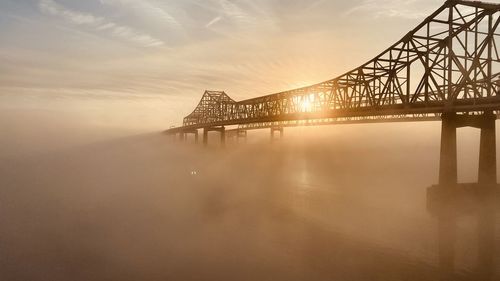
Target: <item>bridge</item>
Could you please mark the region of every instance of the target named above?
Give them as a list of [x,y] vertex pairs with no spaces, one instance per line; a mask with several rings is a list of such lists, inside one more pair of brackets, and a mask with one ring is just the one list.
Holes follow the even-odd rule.
[[240,101],[236,101],[223,91],[206,91],[193,112],[184,118],[182,127],[167,129],[168,134],[180,134],[193,132],[198,129],[223,131],[225,126],[237,125],[243,129],[250,124],[267,123],[271,126],[279,127],[281,122],[308,120],[320,120],[318,123],[328,123],[321,120],[330,119],[331,123],[356,120],[360,122],[378,120],[382,122],[399,119],[418,121],[440,116],[444,113],[460,113],[466,115],[475,115],[487,111],[495,111],[500,109],[500,68],[497,44],[499,19],[499,4],[455,0],[447,2],[397,42],[370,61],[357,68],[330,80],[306,87]]
[[[492,265],[493,257],[488,248],[494,241],[494,228],[495,224],[494,207],[498,205],[499,189],[497,183],[495,122],[500,110],[500,58],[498,44],[500,17],[500,4],[458,0],[449,0],[394,44],[368,62],[333,79],[309,86],[235,102],[225,91],[206,91],[194,111],[183,119],[183,125],[165,131],[170,135],[179,135],[181,140],[185,140],[187,134],[194,134],[197,142],[199,129],[203,129],[203,144],[207,144],[209,131],[220,132],[222,145],[228,136],[246,137],[248,130],[270,128],[271,136],[278,130],[282,136],[284,127],[356,123],[426,121],[442,121],[439,184],[428,188],[428,210],[439,218],[440,254],[440,263],[443,268],[453,269],[454,246],[456,217],[460,213],[472,211],[478,214],[479,244],[479,264],[485,267]],[[456,129],[465,126],[481,129],[478,183],[457,184],[457,154]],[[236,128],[226,130],[230,125]]]

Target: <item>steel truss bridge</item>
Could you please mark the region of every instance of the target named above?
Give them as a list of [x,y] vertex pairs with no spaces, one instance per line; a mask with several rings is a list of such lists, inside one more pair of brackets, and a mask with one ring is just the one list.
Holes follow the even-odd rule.
[[[209,131],[219,131],[223,145],[227,136],[247,137],[247,130],[270,128],[272,136],[278,130],[282,136],[284,127],[355,123],[421,121],[438,120],[442,121],[440,159],[438,184],[428,188],[427,201],[429,211],[439,217],[439,265],[447,272],[452,272],[454,267],[454,246],[457,218],[459,214],[473,212],[478,215],[478,267],[484,274],[479,280],[491,280],[492,273],[488,269],[494,268],[492,249],[495,243],[495,210],[500,204],[500,188],[497,181],[496,142],[496,121],[500,108],[500,60],[498,44],[500,17],[500,5],[475,1],[449,0],[396,43],[365,64],[333,79],[306,87],[240,101],[235,101],[223,91],[206,91],[193,112],[184,118],[183,126],[169,129],[166,133],[175,137],[178,133],[183,141],[191,132],[198,141],[198,129],[203,129],[203,141],[207,144]],[[457,175],[457,148],[456,129],[465,126],[481,129],[478,175],[478,183],[458,184]],[[226,126],[237,127],[226,131]]]
[[496,111],[500,109],[500,59],[498,45],[498,27],[500,23],[500,4],[452,0],[447,2],[401,39],[377,56],[361,66],[333,79],[306,87],[240,101],[235,101],[223,91],[206,91],[193,112],[184,118],[183,126],[166,130],[169,134],[193,132],[198,129],[220,129],[225,126],[238,125],[240,129],[253,128],[255,123],[262,127],[267,127],[305,123],[330,124],[338,120],[342,122],[351,120],[372,122],[377,121],[384,122],[397,120],[408,121],[426,120],[439,117],[444,112],[457,112],[461,114],[476,114],[486,111]]

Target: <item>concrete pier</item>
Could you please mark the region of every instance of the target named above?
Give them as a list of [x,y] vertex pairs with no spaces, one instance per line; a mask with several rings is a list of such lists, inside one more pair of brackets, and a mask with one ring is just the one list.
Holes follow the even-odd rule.
[[181,139],[185,142],[187,142],[189,133],[194,135],[194,142],[197,143],[198,143],[198,130],[194,129],[196,130],[190,130],[181,132],[180,134],[182,135]]
[[204,146],[208,146],[208,133],[211,131],[219,132],[220,134],[220,141],[221,147],[225,147],[226,140],[226,136],[225,127],[223,126],[219,127],[207,127],[203,129],[203,142]]
[[[446,113],[442,115],[441,146],[439,172],[439,184],[428,188],[428,210],[438,218],[439,261],[444,280],[454,272],[455,260],[456,221],[460,215],[471,214],[477,217],[477,238],[478,248],[477,271],[479,280],[491,280],[494,271],[495,241],[495,216],[499,200],[499,187],[497,183],[496,166],[496,142],[495,123],[496,117],[490,110],[478,115],[458,115],[454,113]],[[481,130],[478,175],[478,183],[457,183],[457,150],[456,129],[461,127],[473,127]]]
[[275,132],[279,132],[279,138],[282,139],[283,137],[284,128],[282,127],[271,127],[270,130],[270,141],[273,142],[274,142],[275,138]]
[[496,137],[495,124],[496,116],[491,112],[487,112],[482,116],[481,125],[480,146],[478,174],[479,203],[480,207],[478,210],[478,223],[477,227],[478,235],[478,273],[482,281],[491,280],[495,264],[494,262],[495,248],[495,200],[497,188],[496,159]]
[[245,144],[247,141],[247,136],[248,134],[246,130],[238,130],[236,136],[236,140],[238,144],[239,142],[240,141],[238,140],[243,139]]
[[456,226],[456,216],[454,210],[454,202],[455,198],[454,194],[457,186],[457,147],[456,138],[457,118],[456,113],[444,113],[442,117],[441,142],[439,173],[439,181],[438,188],[443,200],[440,204],[442,204],[438,213],[438,226],[439,260],[441,270],[445,273],[453,272],[454,268],[455,252]]

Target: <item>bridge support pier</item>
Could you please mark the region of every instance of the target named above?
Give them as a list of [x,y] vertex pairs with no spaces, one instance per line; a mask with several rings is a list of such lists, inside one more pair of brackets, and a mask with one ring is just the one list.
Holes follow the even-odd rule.
[[185,142],[186,138],[186,136],[184,132],[180,132],[178,135],[178,138],[180,142]]
[[456,219],[453,206],[454,193],[457,183],[457,145],[456,140],[457,118],[456,113],[444,113],[442,117],[441,142],[439,173],[439,184],[437,188],[443,196],[442,208],[438,213],[438,232],[439,262],[441,270],[445,273],[453,272],[454,268],[456,229]]
[[206,146],[208,145],[208,131],[207,129],[203,129],[203,145]]
[[219,126],[221,127],[207,127],[203,129],[203,142],[204,146],[208,146],[208,133],[211,131],[215,131],[220,133],[220,141],[221,147],[225,147],[226,137],[225,127],[223,126]]
[[247,131],[245,130],[239,130],[237,132],[236,139],[237,143],[239,143],[240,138],[244,139],[244,143],[248,142],[247,141]]
[[494,264],[495,246],[495,201],[497,186],[497,176],[496,172],[497,168],[496,157],[496,137],[495,124],[496,116],[491,112],[484,114],[484,118],[481,123],[479,166],[478,177],[479,199],[481,207],[478,211],[478,271],[482,280],[489,280],[494,273],[495,263]]
[[275,138],[275,132],[279,132],[279,138],[282,139],[283,137],[284,128],[282,127],[271,127],[270,130],[270,137],[271,143],[274,142]]
[[226,142],[226,138],[225,127],[222,127],[220,131],[220,139],[221,147],[225,147]]
[[[480,115],[458,115],[454,113],[446,113],[442,115],[441,149],[439,171],[439,184],[428,188],[427,201],[429,211],[438,217],[439,258],[440,268],[445,276],[449,276],[454,271],[455,257],[456,222],[459,215],[469,213],[477,214],[478,222],[477,226],[478,240],[478,263],[477,270],[482,280],[490,280],[493,274],[494,266],[495,220],[496,205],[498,204],[499,187],[497,183],[496,166],[496,146],[495,123],[496,117],[490,110]],[[465,126],[473,127],[481,129],[478,175],[478,182],[469,184],[457,184],[457,156],[456,129]]]
[[193,134],[194,136],[194,141],[197,145],[198,141],[198,137],[199,138],[198,134],[198,130],[196,129],[193,130],[189,130],[181,132],[180,135],[182,136],[184,136],[180,138],[184,140],[182,141],[187,141],[188,135],[189,134]]

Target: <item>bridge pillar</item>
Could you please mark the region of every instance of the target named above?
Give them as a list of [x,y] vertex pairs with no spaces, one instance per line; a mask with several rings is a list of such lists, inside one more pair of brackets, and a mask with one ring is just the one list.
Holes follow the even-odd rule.
[[192,130],[187,130],[180,133],[183,137],[180,138],[187,142],[188,136],[188,134],[193,134],[194,136],[194,142],[197,143],[198,143],[198,130],[196,129]]
[[203,142],[204,146],[207,146],[208,144],[208,132],[213,131],[219,132],[220,134],[220,141],[221,147],[225,147],[226,137],[225,127],[223,126],[219,127],[207,127],[203,129]]
[[279,133],[280,139],[283,138],[283,134],[284,128],[282,127],[271,127],[270,129],[271,135],[270,133],[270,138],[271,142],[274,142],[275,138],[275,132],[278,131]]
[[457,118],[456,113],[444,113],[442,117],[441,142],[440,154],[439,177],[439,185],[437,187],[442,199],[440,209],[437,214],[438,218],[438,227],[439,259],[440,267],[444,274],[448,274],[454,271],[455,255],[456,223],[456,218],[453,207],[454,203],[454,193],[457,186],[457,147],[456,138]]
[[185,140],[185,134],[182,132],[180,132],[178,137],[180,142],[184,142]]
[[225,127],[221,127],[220,132],[220,141],[221,147],[225,147],[226,141],[226,136]]
[[244,143],[248,142],[247,141],[247,131],[245,130],[238,130],[237,132],[236,139],[237,143],[239,143],[239,139],[242,138],[244,139]]
[[208,128],[204,128],[203,131],[203,145],[206,146],[208,145]]
[[496,165],[496,135],[495,126],[496,116],[491,112],[485,112],[482,117],[481,127],[480,146],[479,166],[478,177],[478,181],[483,187],[490,186],[488,187],[495,186],[497,182]]
[[[438,217],[439,256],[440,268],[446,281],[454,270],[456,227],[456,222],[459,215],[473,212],[477,216],[478,260],[477,272],[481,280],[491,280],[494,274],[495,236],[495,213],[497,209],[500,188],[497,183],[496,142],[495,124],[496,116],[490,110],[480,115],[458,115],[454,113],[446,113],[442,115],[441,147],[439,173],[439,184],[428,188],[428,205],[429,211]],[[479,128],[481,132],[478,174],[478,183],[457,183],[457,159],[456,128],[466,126]]]
[[496,136],[495,127],[496,116],[491,112],[485,112],[482,117],[481,123],[480,148],[478,175],[479,202],[480,206],[478,210],[478,272],[482,280],[491,280],[494,273],[495,237],[495,198],[497,190]]

